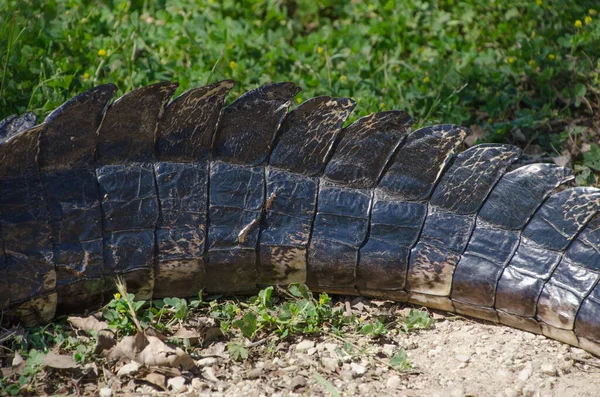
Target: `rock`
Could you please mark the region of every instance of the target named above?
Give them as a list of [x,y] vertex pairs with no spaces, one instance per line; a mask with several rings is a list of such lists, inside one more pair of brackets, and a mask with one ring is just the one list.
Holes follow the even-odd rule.
[[291,379],[289,383],[285,386],[290,390],[294,390],[297,388],[306,386],[307,382],[305,378],[301,376],[295,376],[295,377]]
[[167,384],[168,388],[174,391],[179,392],[183,392],[187,390],[187,388],[185,385],[185,378],[181,376],[178,376],[168,379]]
[[117,375],[119,377],[127,376],[131,376],[138,372],[138,371],[140,367],[142,365],[134,361],[130,362],[130,363],[126,364],[118,370]]
[[505,397],[518,397],[518,395],[517,391],[510,389],[506,388],[508,389],[505,389],[504,394]]
[[328,370],[330,372],[335,372],[338,367],[338,361],[337,359],[329,358],[323,357],[325,358],[321,358],[321,362],[324,368]]
[[217,364],[218,361],[217,358],[213,357],[206,357],[196,361],[197,366],[202,367],[212,366],[216,364]]
[[351,363],[350,365],[351,369],[357,376],[361,376],[365,374],[366,372],[366,367],[362,365],[355,363]]
[[317,348],[313,347],[312,347],[308,349],[307,350],[307,354],[309,355],[313,355],[317,352]]
[[524,382],[527,381],[532,374],[533,370],[531,362],[528,362],[520,372],[519,371],[518,379]]
[[463,363],[467,363],[470,361],[471,357],[471,353],[459,353],[461,354],[457,354],[455,357],[459,362]]
[[109,387],[104,387],[99,390],[99,396],[102,397],[111,397],[112,395],[112,389]]
[[386,382],[386,385],[387,387],[392,389],[396,389],[400,387],[402,383],[401,382],[401,378],[397,375],[391,375]]
[[296,345],[296,351],[300,352],[304,352],[311,348],[313,348],[315,344],[313,341],[308,340],[304,340]]
[[334,343],[323,343],[322,345],[324,349],[331,353],[334,353],[337,348],[338,348],[338,344]]
[[542,373],[546,375],[552,376],[556,375],[557,370],[556,369],[551,363],[543,363],[540,368]]
[[260,377],[260,376],[263,372],[261,369],[255,368],[248,371],[247,370],[246,377],[248,379],[256,379]]
[[527,385],[523,388],[522,393],[522,395],[525,397],[539,397],[539,393],[540,394],[537,388],[533,385]]
[[198,378],[193,378],[191,382],[191,384],[192,388],[196,391],[200,391],[204,389],[209,387],[206,383],[202,382],[202,380]]

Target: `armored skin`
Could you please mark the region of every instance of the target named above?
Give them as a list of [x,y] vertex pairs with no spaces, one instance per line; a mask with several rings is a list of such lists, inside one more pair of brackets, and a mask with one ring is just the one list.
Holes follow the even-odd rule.
[[343,127],[355,104],[350,98],[315,97],[288,111],[300,88],[292,83],[274,83],[250,91],[224,108],[225,96],[235,83],[228,80],[190,90],[171,101],[178,84],[159,83],[133,91],[110,103],[117,87],[104,84],[80,95],[55,110],[38,126],[33,115],[11,116],[0,123],[0,308],[5,320],[30,325],[47,322],[57,314],[95,310],[112,295],[114,277],[121,275],[138,298],[194,295],[201,289],[211,293],[250,294],[263,285],[306,282],[313,291],[381,297],[414,303],[497,322],[542,334],[600,355],[600,189],[582,187],[558,188],[573,179],[571,170],[551,164],[515,165],[521,152],[509,145],[479,145],[457,153],[467,131],[456,125],[437,125],[410,132],[411,117],[401,110],[372,114]]

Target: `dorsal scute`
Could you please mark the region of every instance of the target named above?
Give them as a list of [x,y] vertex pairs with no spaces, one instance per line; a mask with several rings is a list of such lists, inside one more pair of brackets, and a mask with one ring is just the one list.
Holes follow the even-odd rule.
[[284,82],[265,85],[248,92],[237,99],[223,110],[215,138],[213,148],[214,157],[225,162],[255,166],[262,165],[267,159],[277,132],[283,119],[286,115],[292,99],[301,89],[295,83]]
[[282,123],[278,137],[269,160],[270,165],[284,170],[309,176],[317,176],[321,174],[330,156],[334,143],[340,132],[343,124],[354,108],[356,104],[353,100],[346,98],[334,98],[327,96],[321,96],[307,100],[289,113]]
[[122,164],[132,162],[150,162],[154,160],[155,135],[158,121],[162,115],[167,104],[178,86],[177,83],[162,82],[137,89],[124,95],[111,104],[107,111],[99,133],[97,151],[97,164],[101,165],[116,164]]
[[420,201],[427,200],[431,195],[436,184],[450,160],[454,152],[468,134],[465,128],[459,126],[447,124],[443,125],[436,125],[422,128],[411,133],[401,147],[397,150],[392,159],[389,167],[384,173],[378,185],[378,191],[392,197],[396,197],[411,201]]
[[572,170],[552,164],[530,164],[516,169],[507,173],[503,176],[490,194],[478,215],[479,218],[491,224],[513,230],[519,230],[523,228],[535,211],[549,194],[558,186],[574,179]]
[[178,161],[189,162],[200,161],[206,158],[210,152],[218,120],[221,113],[225,96],[235,84],[233,80],[226,80],[206,86],[192,89],[185,92],[175,99],[167,106],[161,119],[157,131],[157,154],[159,159],[163,161]]
[[327,164],[324,175],[326,179],[352,188],[371,188],[375,186],[385,166],[396,148],[405,137],[409,130],[412,120],[408,113],[401,111],[387,111],[369,115],[361,118],[342,130],[341,138],[331,158]]
[[535,214],[524,230],[523,235],[540,246],[551,250],[562,251],[568,246],[575,235],[581,231],[593,216],[600,211],[600,189],[589,187],[575,187],[552,194]]
[[519,149],[511,145],[481,144],[470,148],[457,155],[452,165],[442,177],[431,198],[430,204],[445,210],[461,215],[472,214],[477,212],[496,183],[502,176],[508,167],[517,160],[521,153]]
[[98,136],[98,129],[104,116],[108,102],[113,96],[117,88],[111,84],[106,84],[91,89],[71,99],[49,114],[44,121],[45,128],[40,137],[40,144],[39,165],[42,170],[65,169],[81,166],[93,165]]

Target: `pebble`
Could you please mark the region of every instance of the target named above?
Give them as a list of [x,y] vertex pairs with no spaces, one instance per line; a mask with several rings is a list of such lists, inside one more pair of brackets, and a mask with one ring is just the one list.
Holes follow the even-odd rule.
[[118,377],[129,376],[130,376],[136,373],[139,369],[141,365],[141,364],[138,363],[134,361],[131,362],[127,364],[126,364],[118,370],[117,375]]
[[355,363],[351,363],[350,365],[351,369],[356,375],[361,376],[365,374],[366,372],[366,367],[362,365]]
[[334,343],[323,343],[322,345],[324,349],[332,353],[334,353],[337,348],[338,348],[338,344]]
[[296,351],[300,352],[304,352],[311,348],[313,348],[315,344],[313,341],[308,340],[304,340],[296,345]]
[[401,385],[401,378],[397,375],[391,375],[386,382],[386,386],[389,388],[395,389],[400,387]]
[[543,373],[546,375],[552,376],[556,375],[556,369],[552,364],[548,363],[543,363],[540,368],[542,373]]
[[519,371],[518,379],[522,381],[527,381],[532,374],[533,370],[533,368],[531,362],[528,362],[520,372]]
[[104,387],[99,390],[99,396],[102,397],[111,397],[112,395],[112,389],[109,387]]
[[202,380],[198,378],[193,378],[191,382],[191,385],[194,390],[199,391],[204,390],[202,389],[207,388],[209,387],[206,383],[202,382]]
[[217,358],[213,357],[206,357],[196,361],[196,364],[200,367],[212,366],[216,364],[217,364],[218,361]]
[[293,378],[292,378],[288,384],[289,385],[287,385],[290,390],[294,390],[297,388],[306,386],[307,382],[305,378],[301,376],[297,376]]
[[505,389],[504,394],[505,397],[518,397],[518,395],[517,391],[510,389],[506,388],[508,389]]
[[331,372],[335,372],[338,367],[338,361],[337,359],[329,358],[323,357],[325,358],[321,358],[321,362],[325,369],[326,369]]
[[178,392],[182,392],[187,391],[187,387],[185,385],[185,378],[181,376],[177,376],[172,378],[168,379],[167,384],[168,388],[172,389],[174,391]]
[[463,353],[461,354],[457,354],[455,357],[458,361],[464,363],[468,363],[470,360],[471,356],[472,355],[467,353]]
[[263,371],[261,369],[256,368],[249,370],[246,374],[246,378],[249,379],[255,379],[259,378]]

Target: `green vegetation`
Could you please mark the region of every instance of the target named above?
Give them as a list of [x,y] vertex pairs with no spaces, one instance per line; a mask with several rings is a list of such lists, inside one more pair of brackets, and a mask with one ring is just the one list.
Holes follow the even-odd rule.
[[[101,311],[102,326],[95,318],[92,324],[86,323],[89,319],[76,317],[77,323],[70,318],[69,323],[62,317],[45,326],[22,331],[4,343],[4,348],[19,354],[25,361],[17,374],[0,378],[0,396],[3,389],[10,395],[35,391],[34,383],[41,381],[36,377],[43,368],[44,358],[50,351],[71,355],[73,359],[73,365],[94,363],[98,365],[107,365],[105,358],[96,352],[101,344],[100,328],[109,330],[119,340],[134,335],[159,333],[189,353],[202,348],[202,341],[191,343],[191,339],[199,340],[203,338],[199,333],[189,338],[178,337],[174,330],[184,328],[197,329],[199,322],[214,322],[213,336],[228,341],[227,350],[232,360],[243,361],[251,358],[253,348],[270,339],[274,342],[298,338],[303,335],[332,338],[339,341],[344,354],[353,357],[369,356],[373,360],[394,370],[403,371],[411,368],[405,351],[400,347],[386,358],[381,358],[369,350],[370,344],[359,346],[351,341],[350,337],[368,338],[372,344],[383,338],[431,327],[434,321],[426,311],[411,309],[407,316],[360,314],[347,310],[343,302],[334,303],[326,293],[322,293],[316,298],[305,284],[292,284],[286,289],[268,287],[260,291],[257,296],[240,300],[225,300],[215,296],[205,300],[200,292],[197,299],[166,298],[149,301],[137,301],[123,287]],[[87,331],[87,335],[80,333],[77,329]]]
[[445,121],[474,127],[480,140],[516,143],[536,157],[546,159],[569,153],[578,167],[580,183],[593,184],[598,173],[597,118],[591,115],[598,109],[600,52],[600,8],[595,0],[568,1],[412,0],[335,1],[329,0],[172,0],[168,1],[107,0],[88,2],[80,0],[7,0],[0,3],[0,117],[31,110],[42,116],[76,93],[101,83],[114,82],[122,93],[157,80],[178,80],[181,90],[229,77],[239,81],[229,99],[262,83],[285,80],[295,81],[304,88],[297,101],[318,95],[350,96],[358,101],[355,117],[384,109],[409,109],[419,125]]

